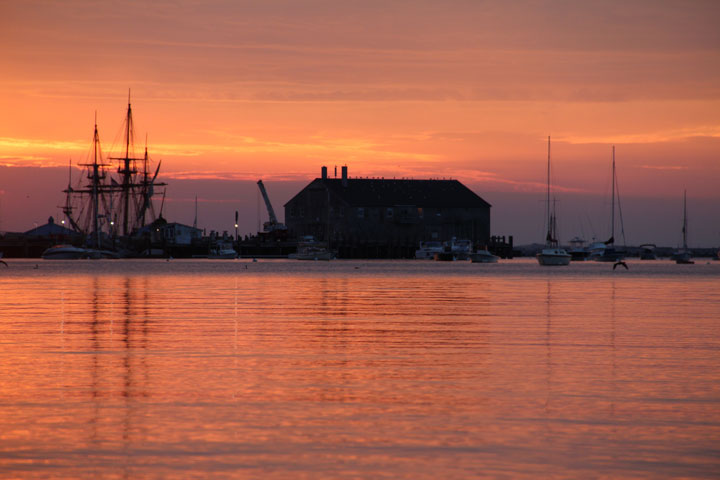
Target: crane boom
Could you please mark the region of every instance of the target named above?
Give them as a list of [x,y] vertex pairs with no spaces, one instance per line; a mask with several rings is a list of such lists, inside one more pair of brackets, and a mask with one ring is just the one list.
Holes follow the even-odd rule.
[[258,180],[257,184],[258,184],[261,193],[265,202],[269,217],[270,223],[277,224],[277,219],[263,183],[262,180]]
[[277,232],[286,231],[287,227],[283,224],[278,222],[277,218],[268,196],[262,180],[259,180],[257,183],[264,200],[268,213],[269,221],[264,223],[263,227],[265,232]]

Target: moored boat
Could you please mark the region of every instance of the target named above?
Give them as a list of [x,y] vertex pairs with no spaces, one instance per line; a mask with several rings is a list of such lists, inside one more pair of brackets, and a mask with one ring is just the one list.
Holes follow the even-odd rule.
[[547,266],[564,266],[569,265],[571,259],[571,255],[561,248],[546,248],[536,255],[540,265]]
[[471,241],[467,239],[458,239],[453,237],[449,243],[450,250],[453,255],[455,260],[467,260],[472,252],[473,246]]
[[211,249],[207,257],[209,259],[234,259],[238,257],[238,254],[235,250],[230,244],[226,243],[218,243],[215,247]]
[[327,248],[325,242],[316,242],[312,236],[306,236],[298,243],[297,252],[288,255],[288,259],[303,260],[323,260],[327,261],[335,258],[335,253]]
[[590,254],[590,250],[587,248],[586,241],[577,236],[569,241],[570,248],[567,252],[571,255],[571,261],[583,261],[587,260]]
[[546,207],[548,216],[547,221],[547,226],[546,245],[536,257],[540,265],[547,266],[564,266],[569,265],[572,256],[563,249],[559,247],[559,243],[556,237],[556,218],[553,209],[550,204],[550,136],[548,136],[547,182],[547,190]]
[[41,255],[42,258],[47,260],[56,259],[84,259],[91,258],[96,259],[102,256],[99,251],[90,249],[61,244],[53,246],[45,250]]
[[[595,255],[591,255],[592,259],[599,262],[608,262],[617,263],[622,261],[626,257],[626,252],[614,248],[615,218],[616,181],[617,183],[615,155],[615,145],[612,148],[612,177],[611,181],[612,185],[611,200],[611,233],[610,237],[604,244],[604,248]],[[624,228],[622,220],[622,210],[620,209],[621,232],[624,240]],[[618,208],[619,206],[619,192],[618,194]]]
[[655,253],[656,244],[644,244],[640,246],[640,260],[656,260],[657,256]]
[[324,248],[320,247],[309,247],[302,249],[298,249],[298,253],[290,254],[288,256],[289,259],[304,260],[317,260],[315,261],[323,260],[328,261],[334,259],[335,257],[334,253]]
[[683,241],[683,246],[675,252],[673,254],[672,259],[676,261],[677,264],[694,264],[691,253],[687,245],[687,211],[686,192],[684,192],[683,213],[683,225],[682,229]]
[[421,241],[418,249],[415,253],[415,259],[434,259],[434,255],[443,251],[443,246],[441,242],[437,241]]
[[470,258],[472,263],[498,263],[499,257],[493,254],[486,249],[482,249],[470,254]]

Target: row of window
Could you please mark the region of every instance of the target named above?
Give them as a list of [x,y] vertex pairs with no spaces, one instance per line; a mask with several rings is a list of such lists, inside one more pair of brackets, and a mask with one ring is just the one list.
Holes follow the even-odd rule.
[[[397,216],[403,217],[416,216],[422,219],[424,216],[423,207],[413,208],[407,207],[402,207],[398,209]],[[382,209],[373,209],[361,207],[357,207],[355,210],[355,215],[359,218],[364,218],[371,215],[379,216]],[[289,212],[289,217],[305,217],[305,209],[302,207],[292,207]],[[395,207],[387,207],[385,210],[385,218],[393,219],[396,214]],[[345,209],[340,208],[337,213],[340,218],[345,216]],[[336,213],[334,208],[330,206],[330,216],[335,217]],[[440,217],[440,212],[436,214]]]

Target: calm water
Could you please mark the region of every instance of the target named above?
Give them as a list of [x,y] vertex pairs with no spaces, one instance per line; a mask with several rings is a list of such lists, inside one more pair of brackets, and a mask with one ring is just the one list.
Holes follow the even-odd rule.
[[53,261],[9,260],[10,267],[0,269],[0,478],[277,478],[306,479],[625,478],[717,478],[720,473],[720,262],[681,266],[662,261],[630,263],[630,271],[612,271],[611,265],[591,263],[544,269],[528,259],[489,265],[429,262],[163,261]]

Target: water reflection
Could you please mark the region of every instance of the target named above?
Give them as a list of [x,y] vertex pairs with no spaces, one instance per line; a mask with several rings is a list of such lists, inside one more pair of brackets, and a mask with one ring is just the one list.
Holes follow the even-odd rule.
[[690,279],[695,303],[671,301],[679,283],[666,275],[636,277],[589,273],[536,273],[535,264],[512,266],[508,271],[476,269],[476,265],[437,266],[389,263],[311,265],[305,273],[294,262],[244,267],[240,262],[177,264],[106,264],[108,269],[76,272],[30,272],[1,283],[8,295],[0,297],[0,305],[7,314],[0,323],[0,439],[9,475],[28,478],[68,477],[368,478],[488,478],[705,477],[718,468],[718,366],[720,301],[713,277]]

